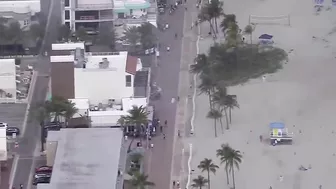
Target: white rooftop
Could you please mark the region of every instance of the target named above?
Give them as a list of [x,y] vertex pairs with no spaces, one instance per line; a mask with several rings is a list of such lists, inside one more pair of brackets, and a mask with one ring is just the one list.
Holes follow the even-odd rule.
[[0,161],[3,161],[7,160],[7,145],[6,130],[5,128],[0,128]]
[[74,103],[76,108],[80,110],[85,110],[89,109],[89,100],[87,99],[67,99],[71,102]]
[[84,42],[78,42],[76,43],[70,42],[68,43],[58,43],[52,44],[52,50],[75,50],[76,48],[85,49],[85,45]]
[[87,69],[94,68],[99,68],[99,63],[103,61],[104,57],[105,58],[108,60],[110,69],[115,69],[115,71],[122,70],[124,71],[125,69],[127,58],[128,52],[126,51],[122,52],[119,52],[119,54],[111,55],[100,55],[86,56],[87,59],[86,66]]
[[140,106],[146,107],[147,105],[147,98],[123,98],[122,100],[122,104],[123,110],[127,110],[126,111],[133,109],[133,106],[141,107]]
[[60,63],[65,62],[74,62],[74,55],[59,55],[57,56],[50,56],[50,62]]
[[109,5],[111,4],[112,6],[112,0],[94,0],[96,1],[88,0],[78,0],[78,5],[99,5],[97,4],[102,5]]
[[[121,130],[108,128],[79,128],[75,129],[63,129],[60,131],[49,131],[47,142],[58,141],[55,161],[53,167],[53,174],[48,189],[94,189],[92,188],[106,189],[115,188],[116,184],[118,167],[119,167],[120,152],[123,138],[123,134]],[[42,189],[46,189],[45,185]]]
[[40,0],[31,0],[27,1],[0,1],[0,12],[7,12],[24,13],[33,13],[40,12],[41,8],[40,7]]
[[16,94],[16,74],[15,59],[0,59],[0,89],[4,90],[6,92],[11,93],[15,92],[15,94],[12,95],[14,95]]

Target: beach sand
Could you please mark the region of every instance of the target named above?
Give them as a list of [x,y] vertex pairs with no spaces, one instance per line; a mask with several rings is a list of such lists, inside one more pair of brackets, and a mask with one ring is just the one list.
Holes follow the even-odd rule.
[[[261,78],[252,80],[243,85],[228,88],[230,94],[236,94],[241,109],[234,109],[232,113],[232,123],[230,130],[226,130],[225,119],[223,117],[223,135],[219,122],[217,125],[218,137],[214,138],[214,121],[205,117],[209,110],[208,97],[204,95],[196,96],[195,118],[194,122],[195,134],[186,141],[193,143],[193,154],[191,163],[193,171],[191,178],[195,178],[200,174],[206,177],[206,173],[201,173],[197,168],[198,163],[205,158],[211,158],[220,166],[219,160],[216,156],[216,151],[222,143],[227,143],[235,149],[242,151],[243,161],[240,166],[240,170],[236,171],[236,189],[269,189],[270,185],[274,189],[318,189],[320,184],[325,189],[330,189],[336,187],[336,154],[336,123],[334,112],[336,105],[336,78],[335,74],[336,66],[336,36],[333,32],[336,27],[336,6],[329,10],[324,9],[316,16],[313,2],[308,0],[224,0],[224,12],[236,14],[239,26],[243,29],[248,23],[249,15],[270,16],[290,15],[291,26],[277,25],[257,25],[253,36],[255,42],[258,36],[264,33],[274,35],[275,45],[289,52],[289,60],[283,69],[274,74],[265,76],[267,81],[263,82]],[[258,136],[262,135],[267,139],[269,132],[269,126],[270,122],[281,122],[285,123],[290,132],[294,132],[293,145],[284,145],[272,146],[268,143],[261,143]],[[211,175],[212,189],[223,189],[232,187],[226,185],[225,167],[221,165],[215,176]],[[200,41],[200,53],[206,53],[212,42],[210,38],[205,38]],[[310,169],[306,171],[297,170],[301,165]],[[331,0],[325,3],[325,7],[331,6]],[[202,30],[206,33],[208,24]],[[281,182],[279,177],[284,176]]]

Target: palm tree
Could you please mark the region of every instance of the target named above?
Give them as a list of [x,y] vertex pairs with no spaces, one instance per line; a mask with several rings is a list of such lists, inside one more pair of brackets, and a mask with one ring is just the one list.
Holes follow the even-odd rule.
[[84,41],[88,40],[88,36],[87,31],[84,27],[80,27],[76,30],[75,35],[77,38],[77,40]]
[[239,108],[239,105],[237,101],[236,95],[226,95],[225,100],[225,106],[228,108],[229,112],[229,120],[231,125],[232,116],[231,115],[232,109],[236,108],[235,107]]
[[242,161],[242,156],[240,151],[232,149],[233,148],[229,147],[227,152],[225,156],[224,155],[225,163],[225,167],[229,169],[229,173],[230,172],[232,173],[233,189],[235,189],[235,183],[234,170],[235,168],[239,169],[239,165]]
[[231,23],[237,23],[236,18],[237,17],[233,14],[226,14],[228,15],[224,15],[224,18],[221,23],[220,26],[222,29],[222,31],[225,35],[227,31],[227,30],[230,26]]
[[209,60],[207,55],[203,54],[198,54],[194,61],[195,63],[190,66],[190,72],[196,74],[209,73],[209,69],[211,65],[211,64]]
[[252,46],[252,36],[254,29],[255,28],[251,25],[247,25],[244,29],[244,33],[249,35],[250,37],[250,42]]
[[124,32],[125,38],[133,50],[135,50],[137,45],[139,44],[141,36],[140,35],[138,28],[135,26],[134,26],[127,28]]
[[132,185],[130,186],[132,186],[136,189],[145,189],[149,186],[154,186],[156,185],[152,182],[148,181],[148,175],[142,174],[138,172],[135,172],[132,177],[129,181],[125,181],[128,182]]
[[200,94],[205,93],[207,94],[209,98],[209,102],[210,108],[211,110],[213,107],[213,105],[211,97],[213,93],[216,86],[216,80],[215,75],[207,74],[201,74],[200,77],[201,82],[198,86],[199,91],[200,89]]
[[213,33],[216,39],[216,33],[212,23],[212,15],[211,10],[209,6],[205,6],[203,7],[202,7],[200,12],[198,16],[199,21],[200,23],[204,22],[208,22],[210,26],[210,33]]
[[43,27],[39,24],[32,24],[30,27],[29,32],[30,36],[32,36],[34,40],[42,40],[45,34],[45,28]]
[[[148,117],[147,117],[149,113],[147,112],[146,108],[142,106],[139,107],[134,105],[132,109],[128,111],[129,115],[122,117],[124,123],[130,125],[135,126],[136,131],[140,136],[140,141],[142,141],[142,138],[143,130],[142,126],[146,126],[148,123]],[[130,143],[128,151],[130,151],[131,146],[135,138],[136,137],[133,137],[131,143]]]
[[[208,112],[207,117],[208,118],[213,119],[214,121],[214,127],[215,133],[215,137],[217,137],[217,120],[220,119],[221,119],[222,115],[223,114],[219,111],[215,109],[212,109]],[[223,128],[222,131],[223,133]]]
[[[216,156],[220,158],[221,164],[226,164],[226,160],[228,159],[224,158],[227,156],[228,151],[230,148],[228,144],[222,144],[220,149],[217,149],[216,152]],[[225,170],[227,179],[227,183],[229,186],[229,178],[228,167],[225,166]]]
[[111,26],[106,23],[101,24],[99,28],[99,31],[97,43],[101,44],[99,45],[104,45],[108,46],[111,50],[115,50],[115,44],[117,37],[117,35],[115,31]]
[[218,0],[211,0],[211,3],[206,6],[208,6],[211,18],[214,20],[216,29],[216,33],[218,33],[218,28],[217,19],[224,14],[223,9],[223,2]]
[[58,40],[61,41],[68,41],[70,37],[71,33],[71,32],[70,28],[66,25],[63,25],[59,27],[58,32]]
[[206,186],[206,185],[208,182],[209,181],[202,176],[200,175],[195,179],[193,179],[193,184],[191,185],[193,188],[197,188],[202,189],[202,187]]
[[0,98],[4,98],[2,97],[7,93],[2,89],[0,89]]
[[149,23],[144,23],[139,27],[136,29],[138,30],[140,37],[140,41],[142,48],[142,49],[146,49],[153,48],[155,46],[157,39],[154,33],[153,32],[153,25]]
[[226,98],[227,94],[227,90],[226,87],[217,85],[216,88],[216,92],[213,93],[211,97],[212,98],[212,102],[218,105],[222,114],[223,115],[222,111],[223,113],[223,110],[225,115],[226,121],[227,129],[229,129],[229,118],[227,112],[227,102]]
[[200,168],[202,172],[206,171],[207,172],[208,180],[207,178],[208,182],[208,188],[210,189],[210,173],[211,171],[214,175],[216,172],[216,171],[219,167],[213,163],[211,159],[204,158],[206,159],[202,160],[198,166],[199,170]]
[[64,112],[62,113],[65,118],[66,125],[67,125],[70,119],[77,113],[78,113],[78,109],[76,108],[76,104],[71,102],[67,100],[64,103]]

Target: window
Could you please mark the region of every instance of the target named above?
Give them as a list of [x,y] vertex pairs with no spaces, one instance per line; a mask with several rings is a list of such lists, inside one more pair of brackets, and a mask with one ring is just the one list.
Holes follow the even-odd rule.
[[65,24],[69,29],[70,27],[70,22],[65,22]]
[[126,87],[131,87],[132,86],[131,75],[126,75]]
[[65,10],[65,19],[68,20],[70,19],[70,11],[69,10]]
[[30,25],[29,24],[29,20],[24,20],[24,26]]
[[118,18],[125,18],[125,14],[123,13],[118,13]]
[[65,7],[69,7],[69,0],[65,0],[64,5],[65,3]]

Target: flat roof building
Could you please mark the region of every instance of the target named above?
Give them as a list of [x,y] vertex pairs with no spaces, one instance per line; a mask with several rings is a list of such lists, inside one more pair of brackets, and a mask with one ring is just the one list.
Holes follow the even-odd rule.
[[[59,55],[50,57],[51,63],[51,80],[52,96],[61,96],[67,99],[88,99],[93,104],[97,104],[101,103],[106,104],[110,101],[121,101],[122,98],[137,97],[146,97],[149,89],[149,70],[143,70],[141,59],[136,57],[131,56],[126,52],[102,52],[98,53],[86,52],[78,45],[67,43],[63,46],[69,45],[69,48],[62,47],[63,54],[65,54],[64,49],[68,49],[68,55]],[[56,44],[53,44],[53,48],[55,48]],[[71,48],[75,48],[71,52]],[[142,85],[143,90],[140,90]]]
[[47,163],[49,166],[53,166],[53,172],[50,184],[44,184],[36,188],[41,189],[91,189],[95,188],[104,189],[109,189],[113,188],[117,189],[121,189],[123,184],[123,174],[118,175],[118,170],[124,172],[126,160],[127,147],[123,145],[123,133],[120,129],[100,128],[78,128],[76,129],[62,129],[59,131],[49,131],[47,141]]
[[17,89],[16,76],[16,72],[15,59],[0,59],[0,103],[13,102],[17,101],[16,100]]
[[6,161],[7,159],[7,144],[6,129],[4,128],[0,128],[0,161]]

